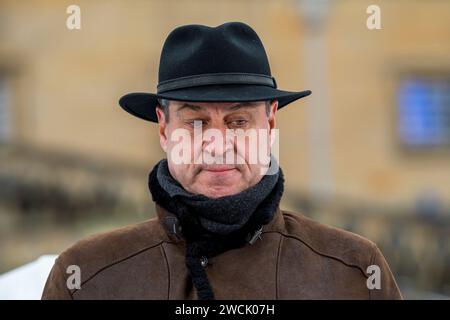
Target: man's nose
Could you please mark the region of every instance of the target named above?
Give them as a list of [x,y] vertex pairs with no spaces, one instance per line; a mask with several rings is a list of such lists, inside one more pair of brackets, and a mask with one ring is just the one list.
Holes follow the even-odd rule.
[[234,142],[233,134],[231,130],[227,130],[228,128],[224,126],[216,127],[211,129],[215,130],[208,133],[209,128],[203,133],[204,141],[204,151],[210,154],[215,157],[224,156],[229,152],[233,151],[233,140]]

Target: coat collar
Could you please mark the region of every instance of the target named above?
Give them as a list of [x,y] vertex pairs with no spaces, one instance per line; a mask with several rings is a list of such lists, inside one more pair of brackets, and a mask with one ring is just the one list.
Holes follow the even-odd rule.
[[[171,242],[179,243],[184,244],[185,240],[183,236],[181,231],[181,227],[177,217],[172,213],[155,203],[157,217],[169,238]],[[268,224],[263,226],[262,230],[261,235],[256,234],[248,235],[252,237],[256,240],[262,237],[264,233],[273,232],[281,232],[281,233],[285,231],[285,223],[284,218],[282,212],[278,206],[276,212],[273,219]]]

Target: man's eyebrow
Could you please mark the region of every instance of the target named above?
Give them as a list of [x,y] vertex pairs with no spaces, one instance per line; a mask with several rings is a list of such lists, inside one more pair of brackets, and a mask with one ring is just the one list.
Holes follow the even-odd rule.
[[[254,107],[258,105],[258,103],[253,101],[249,102],[241,102],[229,107],[226,107],[226,109],[231,110],[235,110],[246,107]],[[182,110],[185,109],[189,109],[195,111],[197,111],[205,109],[207,107],[195,105],[190,103],[183,103],[182,105],[177,108],[177,112]]]
[[231,110],[235,110],[246,107],[254,107],[258,106],[258,103],[256,102],[241,102],[237,104],[227,108],[227,109]]
[[183,103],[182,105],[177,108],[177,112],[182,110],[185,109],[190,109],[196,111],[204,109],[204,107],[196,105],[195,105],[188,103]]

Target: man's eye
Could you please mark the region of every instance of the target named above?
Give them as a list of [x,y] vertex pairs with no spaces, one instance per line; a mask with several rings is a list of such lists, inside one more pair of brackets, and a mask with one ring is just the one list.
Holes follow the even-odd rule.
[[247,120],[240,119],[238,120],[234,120],[229,122],[228,124],[233,127],[241,127],[246,125],[247,124]]
[[187,122],[187,124],[193,127],[200,127],[204,125],[205,123],[205,121],[198,119],[193,119],[195,120],[191,120]]

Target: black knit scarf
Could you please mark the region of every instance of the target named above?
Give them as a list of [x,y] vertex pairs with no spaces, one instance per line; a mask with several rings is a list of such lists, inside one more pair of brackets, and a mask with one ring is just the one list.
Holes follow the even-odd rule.
[[[186,241],[186,263],[199,300],[209,300],[214,299],[214,294],[203,266],[201,264],[201,259],[215,256],[226,251],[244,246],[255,233],[259,229],[270,222],[273,218],[280,201],[284,188],[284,179],[281,167],[275,176],[266,175],[254,186],[236,195],[212,199],[204,196],[191,194],[184,190],[171,176],[167,168],[167,160],[161,160],[149,174],[149,189],[154,202],[173,214],[178,218],[183,235]],[[215,212],[219,212],[222,216],[214,218]],[[229,221],[224,219],[227,212],[229,213]],[[241,205],[242,201],[249,202],[245,206]],[[208,212],[207,207],[211,208],[212,214]],[[235,216],[237,211],[241,217]],[[254,196],[264,194],[264,197]],[[167,183],[172,184],[169,188]]]

